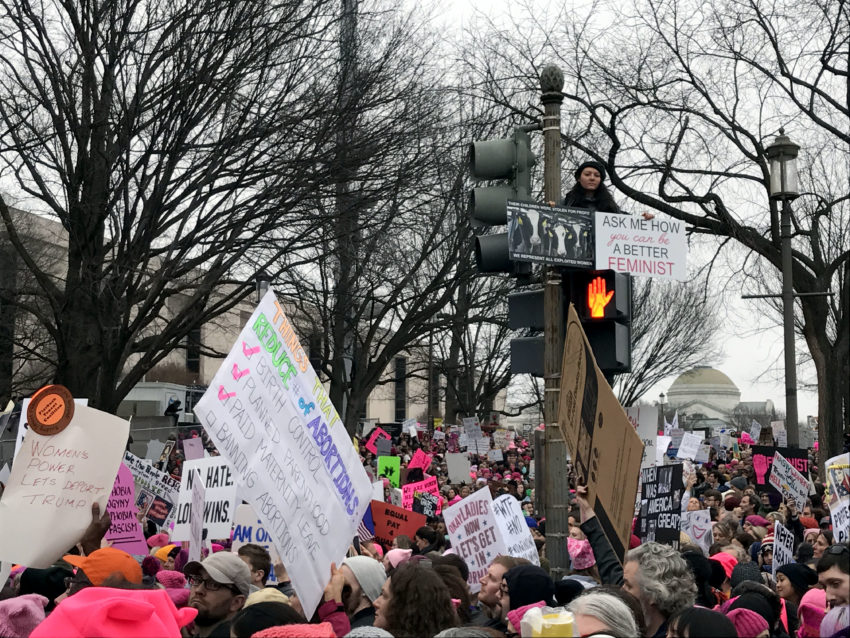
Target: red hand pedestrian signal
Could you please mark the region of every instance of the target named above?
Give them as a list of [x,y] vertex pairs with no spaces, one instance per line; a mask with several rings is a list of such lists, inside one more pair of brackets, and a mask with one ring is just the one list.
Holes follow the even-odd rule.
[[606,282],[604,278],[600,276],[592,280],[588,285],[587,305],[592,318],[604,318],[605,308],[611,300],[614,294],[613,290],[606,292]]

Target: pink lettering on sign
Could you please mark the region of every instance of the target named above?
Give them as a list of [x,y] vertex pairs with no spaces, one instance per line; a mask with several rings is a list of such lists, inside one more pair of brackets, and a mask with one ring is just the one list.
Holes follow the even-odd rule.
[[385,431],[381,427],[376,427],[371,434],[365,445],[366,449],[373,454],[377,454],[376,442],[378,438],[382,438],[387,440],[391,440],[391,436]]
[[438,482],[436,476],[429,476],[422,481],[414,483],[410,483],[402,486],[402,508],[409,511],[412,511],[414,496],[414,492],[426,492],[432,494],[437,497],[437,512],[438,516],[442,511]]

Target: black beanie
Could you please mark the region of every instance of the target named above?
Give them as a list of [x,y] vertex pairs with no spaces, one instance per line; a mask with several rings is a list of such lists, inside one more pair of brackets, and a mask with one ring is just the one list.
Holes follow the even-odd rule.
[[733,589],[739,584],[744,581],[751,581],[761,583],[761,573],[758,564],[752,561],[735,564],[730,581]]
[[541,567],[533,565],[519,565],[507,571],[504,577],[508,587],[508,592],[510,599],[510,611],[514,610],[520,607],[542,601],[547,605],[553,607],[557,605],[554,601],[555,586],[552,580]]
[[576,181],[578,181],[581,174],[584,169],[590,167],[596,169],[599,173],[602,181],[604,181],[606,177],[606,172],[605,168],[601,163],[591,160],[589,160],[579,165],[574,174]]
[[747,592],[737,597],[732,603],[726,613],[739,608],[748,609],[757,613],[767,621],[769,627],[773,628],[777,622],[777,617],[771,604],[765,597],[758,593],[754,592]]
[[790,563],[776,568],[776,573],[781,573],[786,576],[797,593],[801,596],[818,582],[818,577],[816,572],[806,565],[797,563]]

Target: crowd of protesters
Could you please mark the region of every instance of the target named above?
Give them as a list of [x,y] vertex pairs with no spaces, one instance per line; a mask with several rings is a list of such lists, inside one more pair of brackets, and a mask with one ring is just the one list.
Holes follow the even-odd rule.
[[[678,548],[632,537],[624,561],[618,560],[586,498],[588,489],[571,473],[571,506],[567,547],[571,565],[566,577],[553,581],[546,555],[545,520],[535,515],[532,445],[519,436],[506,447],[501,462],[471,454],[470,476],[452,483],[444,457],[457,441],[404,434],[396,438],[391,453],[400,457],[404,469],[418,447],[425,445],[434,458],[426,473],[437,476],[444,507],[487,488],[494,498],[508,493],[520,502],[539,554],[540,566],[512,556],[495,556],[474,594],[468,582],[469,568],[453,548],[441,516],[433,517],[411,537],[397,536],[389,547],[368,538],[356,538],[342,564],[332,566],[319,608],[307,619],[284,564],[273,565],[268,550],[251,543],[229,552],[229,539],[216,540],[202,561],[189,561],[186,543],[171,543],[167,534],[148,525],[146,535],[151,554],[140,559],[101,543],[110,521],[94,506],[92,523],[79,544],[53,566],[45,569],[15,567],[4,587],[0,604],[0,638],[71,636],[178,636],[264,638],[291,636],[519,636],[524,615],[536,607],[562,608],[572,614],[574,636],[790,637],[850,636],[850,552],[846,544],[836,544],[813,457],[814,490],[802,511],[771,492],[757,492],[751,455],[745,445],[725,463],[715,457],[688,476],[682,507],[687,510],[709,509],[714,540],[707,553],[683,533]],[[794,561],[773,570],[773,524],[777,521],[794,533]],[[362,439],[357,441],[365,469],[378,481],[377,459],[365,450]],[[164,468],[179,476],[180,445],[168,453]]]

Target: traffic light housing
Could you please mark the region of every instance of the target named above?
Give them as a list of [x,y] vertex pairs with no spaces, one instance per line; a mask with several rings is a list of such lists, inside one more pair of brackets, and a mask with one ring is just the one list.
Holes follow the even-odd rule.
[[631,278],[628,274],[616,272],[612,270],[588,270],[571,272],[571,298],[595,356],[598,367],[607,376],[631,371],[631,319],[632,309]]
[[[478,230],[507,225],[507,200],[531,201],[531,170],[537,159],[531,150],[529,135],[524,129],[516,128],[511,138],[495,140],[473,141],[469,148],[469,163],[471,176],[478,181],[502,182],[483,186],[477,186],[470,191],[468,208],[473,228]],[[526,264],[518,264],[516,269],[509,258],[507,231],[476,234],[474,247],[476,263],[480,273],[505,273],[526,274],[531,268]]]

